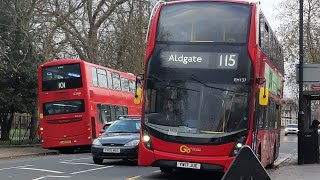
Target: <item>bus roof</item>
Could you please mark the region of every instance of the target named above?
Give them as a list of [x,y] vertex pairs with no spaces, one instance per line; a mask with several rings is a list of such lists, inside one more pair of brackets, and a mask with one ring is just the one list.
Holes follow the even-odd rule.
[[93,66],[97,68],[99,68],[112,71],[128,77],[132,76],[136,76],[134,74],[130,73],[124,72],[107,67],[102,66],[97,64],[95,64],[78,59],[60,59],[56,60],[53,60],[45,63],[39,66],[42,67],[57,66],[65,64],[75,64],[73,63],[87,64]]
[[178,3],[191,2],[229,2],[234,3],[247,4],[258,3],[258,0],[177,0],[179,1],[164,2],[167,4],[174,4]]

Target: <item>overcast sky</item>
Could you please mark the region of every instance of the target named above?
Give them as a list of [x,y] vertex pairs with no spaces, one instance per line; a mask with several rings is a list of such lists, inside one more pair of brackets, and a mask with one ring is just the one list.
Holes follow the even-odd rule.
[[274,17],[276,12],[274,10],[274,6],[278,0],[260,0],[261,4],[261,8],[269,23],[273,30],[275,30],[277,26],[277,25],[276,21]]

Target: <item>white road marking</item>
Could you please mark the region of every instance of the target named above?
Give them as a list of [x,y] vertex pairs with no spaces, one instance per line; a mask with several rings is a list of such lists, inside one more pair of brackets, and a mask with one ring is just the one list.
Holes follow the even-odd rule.
[[110,168],[115,166],[106,166],[104,167],[92,169],[81,171],[70,173],[71,175],[83,173],[97,170]]
[[87,157],[89,158],[80,158],[68,160],[64,160],[63,162],[77,161],[79,160],[92,159],[92,157]]
[[14,167],[4,168],[0,169],[0,171],[5,170],[13,169],[20,168],[29,167],[34,165],[25,165],[23,166],[18,166]]
[[63,172],[50,170],[44,169],[31,168],[23,167],[21,168],[15,168],[18,169],[27,170],[40,171],[53,173],[60,174],[65,173]]
[[158,170],[153,172],[158,173],[162,171],[160,170]]
[[48,175],[46,176],[45,176],[34,179],[32,180],[39,180],[47,178],[69,178],[72,176],[54,176]]
[[85,165],[92,166],[103,167],[101,166],[105,167],[105,165],[101,165],[86,163],[82,163],[70,162],[66,162],[62,161],[64,162],[59,162],[65,164],[79,165]]
[[134,180],[140,178],[142,176],[138,175],[140,176],[136,176],[129,178],[125,179],[127,180]]

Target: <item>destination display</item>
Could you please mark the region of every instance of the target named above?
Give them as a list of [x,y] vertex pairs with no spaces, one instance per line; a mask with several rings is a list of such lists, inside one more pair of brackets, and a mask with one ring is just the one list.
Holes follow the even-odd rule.
[[238,64],[239,54],[237,53],[215,53],[193,52],[173,52],[165,51],[160,53],[161,63],[163,67],[172,68],[184,68],[207,69],[222,69],[235,70],[238,68]]

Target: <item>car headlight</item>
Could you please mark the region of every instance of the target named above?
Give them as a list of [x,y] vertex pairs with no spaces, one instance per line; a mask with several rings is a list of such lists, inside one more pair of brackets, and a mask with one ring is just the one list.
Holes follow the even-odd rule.
[[286,127],[285,129],[286,133],[288,130]]
[[124,146],[137,146],[138,145],[140,140],[134,140],[132,141],[131,141],[125,144]]
[[100,139],[96,139],[91,143],[94,145],[102,145],[100,141],[98,140]]

